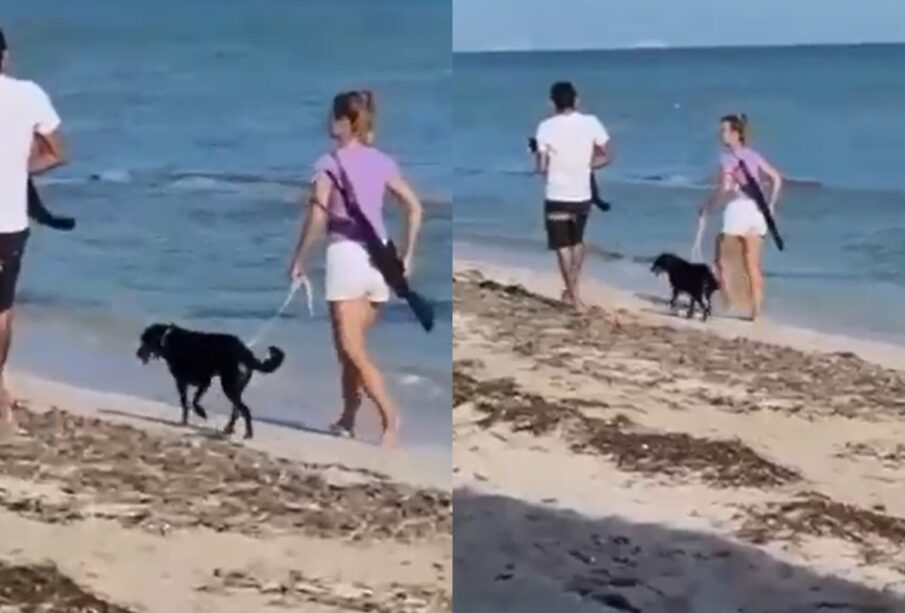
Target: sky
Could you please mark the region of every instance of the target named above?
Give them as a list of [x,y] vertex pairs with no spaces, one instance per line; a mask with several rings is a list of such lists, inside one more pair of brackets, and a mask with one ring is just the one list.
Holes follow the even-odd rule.
[[453,44],[455,51],[482,51],[497,50],[622,48],[644,46],[686,47],[691,46],[819,44],[882,42],[905,42],[905,0],[750,0],[742,2],[727,0],[452,0],[454,13]]

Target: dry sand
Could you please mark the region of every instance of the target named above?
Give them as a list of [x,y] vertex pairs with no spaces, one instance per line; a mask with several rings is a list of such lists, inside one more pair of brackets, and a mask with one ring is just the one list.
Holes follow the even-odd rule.
[[466,613],[520,611],[691,613],[905,612],[905,492],[905,351],[895,347],[830,336],[764,322],[754,324],[718,317],[705,324],[670,317],[663,305],[595,283],[585,289],[586,302],[597,305],[585,314],[571,313],[551,297],[558,294],[556,278],[526,270],[459,261],[456,265],[454,288],[454,610]]
[[29,435],[0,446],[0,612],[131,613],[294,611],[321,613],[368,611],[381,613],[440,612],[451,610],[451,509],[448,462],[444,467],[442,456],[385,451],[362,444],[260,425],[254,442],[239,444],[217,438],[210,427],[183,429],[170,425],[179,415],[175,408],[126,397],[90,392],[22,375],[12,379],[15,396],[25,400],[16,414]]

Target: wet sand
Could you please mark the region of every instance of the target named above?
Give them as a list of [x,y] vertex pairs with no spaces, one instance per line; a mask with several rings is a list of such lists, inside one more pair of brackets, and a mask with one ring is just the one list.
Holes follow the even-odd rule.
[[724,317],[702,324],[673,318],[656,301],[626,294],[599,284],[588,284],[585,301],[596,306],[580,315],[559,304],[555,278],[527,270],[458,262],[454,281],[454,554],[456,611],[632,611],[680,613],[856,611],[905,612],[905,497],[900,486],[905,478],[905,350],[764,324],[752,325]]
[[[276,434],[264,427],[261,441],[246,445],[218,438],[212,427],[176,428],[141,411],[141,401],[102,396],[21,377],[13,389],[26,400],[16,414],[28,435],[0,446],[0,611],[87,613],[279,611],[413,613],[450,611],[452,508],[442,475],[405,469],[418,459],[310,434]],[[156,407],[175,418],[179,412],[169,407]],[[281,454],[295,440],[293,454]]]

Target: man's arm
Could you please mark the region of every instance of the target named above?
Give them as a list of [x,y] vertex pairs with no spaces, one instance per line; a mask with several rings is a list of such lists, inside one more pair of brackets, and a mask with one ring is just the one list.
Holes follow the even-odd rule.
[[56,130],[48,134],[35,133],[35,142],[29,162],[29,173],[32,175],[38,175],[57,167],[65,163],[65,156],[63,148],[62,139]]
[[608,140],[604,145],[600,146],[595,143],[591,162],[592,168],[597,169],[609,165],[612,161],[613,157],[611,144]]
[[534,142],[533,140],[534,148],[533,152],[535,164],[535,173],[542,174],[546,174],[549,166],[549,147],[548,140],[546,136],[545,123],[541,123],[538,128]]
[[62,165],[65,161],[64,149],[61,136],[59,134],[60,118],[52,104],[48,95],[38,86],[33,84],[31,107],[34,112],[34,142],[29,163],[29,173],[33,175],[40,174]]
[[610,136],[608,132],[601,122],[594,116],[594,128],[593,148],[591,164],[592,168],[597,169],[608,165],[612,162],[613,156]]

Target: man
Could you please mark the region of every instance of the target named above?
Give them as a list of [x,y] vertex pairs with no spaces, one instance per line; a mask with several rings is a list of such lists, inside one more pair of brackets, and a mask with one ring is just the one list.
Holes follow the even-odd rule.
[[535,141],[536,170],[546,175],[545,200],[545,222],[549,248],[556,253],[565,288],[561,297],[576,308],[583,308],[579,287],[580,277],[585,255],[583,237],[592,199],[592,169],[606,165],[611,161],[610,140],[606,129],[595,116],[577,111],[577,92],[570,82],[557,82],[552,86],[550,95],[555,111],[554,115],[539,124]]
[[0,229],[0,435],[8,435],[16,432],[11,399],[6,388],[5,371],[12,338],[13,306],[22,257],[28,236],[28,174],[40,174],[63,163],[62,144],[57,132],[60,120],[47,94],[34,83],[8,77],[9,52],[5,36],[0,29],[0,228]]

